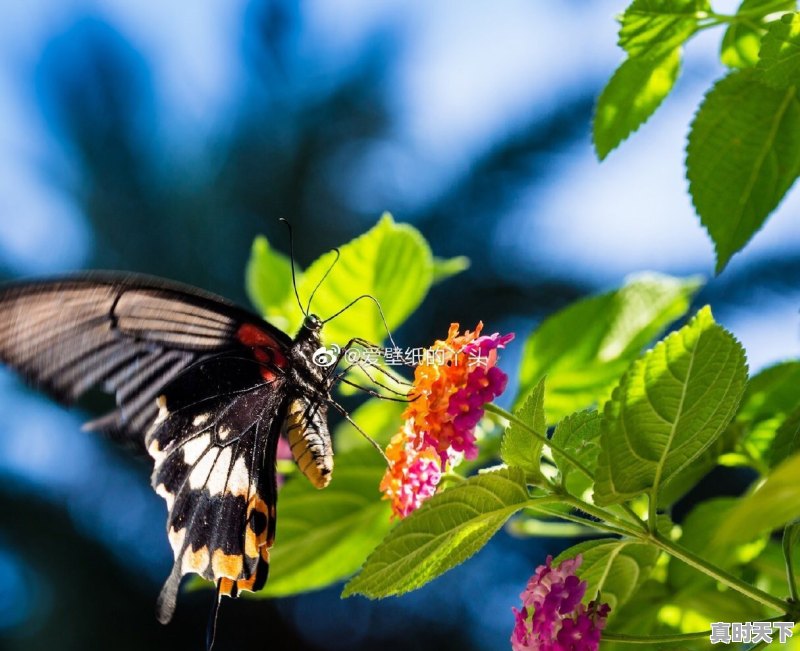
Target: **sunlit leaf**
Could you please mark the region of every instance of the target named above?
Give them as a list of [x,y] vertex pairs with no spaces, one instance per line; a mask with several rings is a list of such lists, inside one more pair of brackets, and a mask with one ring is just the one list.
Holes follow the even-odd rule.
[[525,344],[520,371],[520,386],[517,402],[543,377],[547,376],[545,407],[548,423],[553,424],[565,416],[605,400],[628,366],[662,330],[685,313],[701,282],[696,278],[680,279],[657,274],[641,274],[630,278],[624,286],[618,290],[578,301],[548,318],[529,337]]
[[617,503],[644,492],[657,493],[661,487],[690,465],[716,440],[734,416],[743,392],[747,374],[744,351],[736,339],[714,321],[709,308],[705,306],[685,327],[671,334],[635,362],[622,379],[605,408],[601,436],[601,449],[595,486],[595,500],[602,504]]
[[589,599],[594,599],[599,592],[601,601],[610,604],[612,616],[628,601],[638,588],[649,576],[660,553],[654,546],[628,540],[605,539],[588,541],[571,547],[563,552],[553,561],[554,566],[563,560],[582,554],[583,561],[577,572],[580,578],[588,583],[586,594]]
[[379,598],[404,593],[420,587],[468,558],[481,549],[511,515],[526,505],[529,500],[523,471],[514,467],[472,476],[462,483],[434,496],[399,524],[370,555],[360,573],[345,586],[343,596],[362,594],[371,598]]
[[[535,436],[529,431],[520,425],[512,421],[507,428],[502,438],[501,451],[501,457],[506,464],[523,469],[528,473],[536,476],[540,476],[540,463],[543,444],[543,439]],[[544,404],[545,382],[543,377],[523,400],[522,406],[515,410],[514,415],[530,427],[542,437],[546,437],[547,430],[545,420]]]
[[295,477],[281,489],[278,502],[279,518],[275,544],[270,553],[270,576],[265,589],[256,596],[282,596],[325,587],[354,573],[391,528],[389,503],[381,499],[378,487],[386,466],[384,459],[371,447],[334,455],[334,475],[329,486],[323,490],[316,489],[302,476]]
[[693,203],[716,248],[717,272],[721,271],[733,255],[746,244],[777,206],[800,172],[800,103],[794,88],[776,89],[761,82],[757,70],[749,68],[734,72],[716,83],[706,96],[692,124],[687,149],[686,166]]
[[[596,411],[582,411],[571,415],[560,421],[556,427],[552,437],[554,445],[552,449],[554,460],[561,473],[562,483],[571,494],[580,497],[592,485],[599,452],[601,417]],[[583,472],[561,454],[558,450],[563,450],[580,463],[583,469],[587,470],[588,474]]]
[[598,158],[603,159],[652,115],[671,90],[679,74],[681,53],[678,48],[659,59],[647,57],[630,57],[619,66],[599,97],[593,121],[593,139]]
[[749,541],[762,534],[775,530],[800,516],[800,456],[796,454],[783,462],[751,493],[739,500],[738,504],[729,513],[728,517],[719,529],[714,539],[715,545],[724,546]]
[[795,88],[800,80],[800,14],[790,13],[771,23],[762,41],[757,68],[764,82],[778,89]]
[[299,312],[292,288],[291,265],[288,257],[271,247],[267,239],[259,235],[253,242],[250,258],[246,268],[246,289],[251,302],[257,310],[275,326],[293,333],[299,321],[295,311]]
[[[756,458],[768,460],[772,455],[770,451],[777,432],[784,422],[788,415],[800,407],[800,361],[787,361],[768,367],[749,379],[741,405],[736,417],[736,423],[740,426],[743,433],[741,444]],[[781,460],[776,457],[776,463]]]
[[711,7],[707,0],[634,0],[621,17],[621,25],[619,35],[619,45],[632,56],[646,56],[658,58],[680,46],[696,32],[701,20],[708,17]]
[[733,20],[729,25],[722,39],[720,55],[721,60],[726,66],[734,68],[741,68],[755,65],[758,61],[762,37],[766,30],[766,26],[762,23],[761,18],[757,13],[760,9],[765,14],[782,11],[793,10],[796,6],[796,0],[743,0],[737,12],[746,14],[747,18],[743,20]]

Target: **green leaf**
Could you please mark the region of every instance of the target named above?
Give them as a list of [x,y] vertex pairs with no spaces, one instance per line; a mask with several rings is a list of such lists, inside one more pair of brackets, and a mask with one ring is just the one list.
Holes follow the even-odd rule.
[[645,492],[657,494],[661,487],[690,465],[716,440],[734,416],[743,392],[747,374],[744,350],[732,335],[714,322],[710,308],[704,307],[686,326],[671,334],[631,365],[605,407],[594,499],[600,504],[618,503]]
[[742,433],[741,443],[750,455],[757,459],[763,459],[774,465],[781,460],[776,458],[775,463],[769,462],[770,451],[777,432],[789,414],[800,407],[800,394],[797,389],[800,384],[800,361],[786,361],[764,369],[749,380],[735,421]]
[[722,546],[746,542],[780,527],[800,516],[800,483],[797,478],[800,474],[800,455],[794,455],[783,462],[769,475],[757,489],[740,500],[718,531],[714,539],[715,544]]
[[447,259],[434,257],[433,262],[433,283],[435,284],[443,281],[466,270],[470,267],[470,259],[464,256],[459,256]]
[[796,601],[798,597],[798,589],[794,556],[797,548],[797,544],[800,539],[800,522],[794,521],[785,527],[782,543],[782,548],[787,575],[787,579],[791,590],[792,598]]
[[578,301],[548,318],[529,337],[525,344],[521,365],[519,396],[525,395],[542,377],[547,376],[545,399],[547,422],[554,423],[569,414],[596,404],[605,399],[633,359],[668,325],[687,311],[692,298],[700,285],[698,278],[680,279],[657,274],[641,274],[632,277],[618,290]]
[[[736,557],[736,550],[734,546],[721,548],[712,547],[711,543],[715,533],[737,502],[737,498],[721,497],[711,499],[696,505],[681,524],[682,534],[680,541],[681,546],[696,553],[705,560],[725,569],[730,568]],[[677,559],[670,559],[668,581],[675,590],[679,590],[709,582],[713,583],[713,579]]]
[[719,465],[721,456],[734,450],[737,442],[737,433],[735,427],[729,426],[723,432],[710,446],[687,467],[661,486],[657,501],[661,508],[669,507],[680,499],[702,480],[714,468]]
[[468,558],[481,549],[510,516],[529,502],[523,471],[514,467],[469,477],[465,482],[435,495],[407,518],[400,522],[369,557],[360,573],[345,586],[343,596],[362,594],[371,598],[379,598],[404,593],[420,587]]
[[[722,62],[728,67],[739,68],[754,66],[758,61],[762,37],[766,30],[766,26],[763,22],[763,16],[775,12],[793,10],[796,5],[796,0],[743,0],[737,12],[738,14],[747,13],[747,19],[735,20],[730,23],[722,40],[720,56]],[[763,12],[759,14],[753,12]]]
[[679,47],[696,32],[701,20],[707,18],[711,8],[707,0],[634,0],[621,17],[621,25],[619,35],[619,45],[633,57],[644,56],[659,58]]
[[[429,246],[419,231],[407,224],[397,224],[387,212],[379,221],[376,226],[340,248],[340,258],[314,296],[312,308],[315,313],[327,318],[362,294],[371,294],[381,304],[389,329],[397,328],[418,307],[426,295],[433,281],[433,259]],[[375,304],[369,300],[361,300],[324,327],[324,340],[344,345],[355,333],[360,337],[377,344],[386,338],[386,332]],[[329,268],[335,256],[335,252],[328,252],[312,263],[303,275],[298,288],[301,297],[308,297]]]
[[352,450],[344,454],[336,454],[333,478],[329,486],[321,491],[315,488],[303,477],[297,476],[282,487],[279,497],[279,524],[275,544],[270,553],[270,578],[260,596],[283,596],[325,587],[354,573],[361,565],[369,553],[383,538],[392,526],[388,502],[380,499],[378,487],[386,467],[383,459],[373,448]]
[[[601,417],[596,411],[582,411],[571,415],[560,421],[556,427],[552,437],[554,445],[552,451],[554,460],[560,471],[562,484],[569,493],[578,497],[582,497],[585,491],[592,485],[599,452]],[[588,474],[577,468],[560,453],[558,449],[565,450],[587,470]]]
[[761,73],[761,78],[764,82],[777,89],[795,88],[800,80],[800,14],[790,13],[771,23],[767,32],[763,37],[759,56],[758,69]]
[[777,206],[800,172],[800,104],[794,89],[777,90],[761,82],[755,69],[750,68],[734,72],[717,82],[705,98],[692,124],[688,141],[686,164],[692,199],[701,221],[715,244],[717,261],[716,269],[719,273],[734,254],[746,244]]
[[[386,445],[394,434],[399,431],[402,421],[402,413],[406,405],[400,402],[383,400],[379,398],[372,398],[366,401],[351,413],[351,417],[359,426],[366,433],[382,446]],[[337,455],[355,449],[367,447],[373,450],[369,441],[346,420],[342,420],[334,431],[334,445]]]
[[767,459],[770,468],[774,468],[784,460],[800,450],[800,408],[791,413],[777,429],[773,443],[767,455]]
[[[501,458],[508,465],[520,468],[530,474],[541,476],[540,464],[543,445],[543,440],[534,436],[531,432],[520,425],[511,421],[503,436],[501,446]],[[526,396],[521,407],[514,411],[514,415],[529,426],[542,437],[546,437],[547,429],[545,421],[544,402],[545,380],[543,377],[534,388]]]
[[672,89],[679,73],[681,57],[680,47],[657,59],[647,57],[632,57],[623,62],[615,72],[599,97],[594,117],[593,128],[593,139],[598,158],[602,160],[652,115]]
[[259,313],[281,329],[293,331],[302,315],[296,303],[292,287],[291,266],[289,258],[271,247],[265,236],[257,236],[253,243],[250,257],[246,269],[246,289],[250,300]]
[[604,539],[584,542],[569,548],[563,552],[552,562],[556,566],[560,561],[582,554],[583,561],[576,574],[588,583],[586,592],[587,598],[594,599],[599,591],[601,601],[610,605],[612,616],[631,598],[638,588],[649,577],[660,552],[653,546],[628,540]]
[[[329,317],[363,294],[372,295],[381,304],[390,330],[400,326],[423,300],[434,280],[435,264],[430,248],[418,230],[407,224],[397,224],[387,212],[371,230],[339,248],[340,258],[314,294],[311,310],[324,318]],[[270,248],[266,238],[260,237],[255,240],[247,272],[247,285],[250,298],[259,310],[274,324],[290,333],[298,330],[303,318],[292,289],[289,259]],[[355,334],[378,345],[387,335],[377,307],[373,301],[364,298],[324,326],[323,335],[325,341],[345,345]],[[306,302],[334,261],[335,252],[331,251],[314,261],[304,273],[296,269],[298,293],[302,301]],[[439,261],[439,280],[463,268],[463,258]]]

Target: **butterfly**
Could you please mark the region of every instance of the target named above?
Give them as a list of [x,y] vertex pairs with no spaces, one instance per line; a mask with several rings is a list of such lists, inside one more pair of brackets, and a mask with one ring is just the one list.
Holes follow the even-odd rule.
[[305,320],[293,339],[255,314],[213,294],[186,285],[148,276],[108,272],[96,272],[52,280],[15,283],[0,287],[0,361],[18,371],[27,381],[69,405],[96,386],[115,397],[116,409],[86,424],[85,429],[102,431],[147,453],[153,459],[152,486],[168,507],[167,533],[175,561],[157,601],[157,618],[164,624],[172,618],[182,576],[195,573],[217,584],[214,617],[221,596],[262,589],[267,579],[270,549],[275,538],[277,489],[275,464],[279,437],[285,435],[299,469],[317,488],[328,485],[333,468],[333,451],[326,417],[330,404],[349,420],[347,413],[331,398],[331,385],[343,376],[333,374],[340,359],[357,338],[320,362],[322,320],[304,309]]

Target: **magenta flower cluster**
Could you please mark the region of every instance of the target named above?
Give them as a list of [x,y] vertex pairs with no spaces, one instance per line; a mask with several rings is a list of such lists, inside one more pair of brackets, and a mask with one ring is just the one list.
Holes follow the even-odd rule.
[[513,607],[515,625],[511,640],[513,651],[597,651],[602,631],[605,625],[610,609],[608,605],[592,602],[587,606],[581,603],[587,588],[587,583],[579,579],[575,573],[583,560],[579,554],[573,559],[566,559],[556,567],[552,567],[552,556],[547,557],[545,565],[540,565],[521,595],[523,607],[520,611]]

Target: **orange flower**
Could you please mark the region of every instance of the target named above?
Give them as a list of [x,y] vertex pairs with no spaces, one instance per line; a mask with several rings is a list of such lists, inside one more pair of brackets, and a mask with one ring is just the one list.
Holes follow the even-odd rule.
[[405,421],[401,430],[392,440],[386,451],[390,466],[381,484],[386,499],[391,499],[394,514],[403,518],[434,493],[443,469],[461,452],[468,460],[477,457],[474,430],[484,413],[483,405],[495,399],[506,388],[507,376],[496,366],[498,350],[513,338],[513,334],[480,336],[483,324],[479,323],[474,331],[458,335],[459,325],[454,323],[450,327],[447,338],[436,342],[426,351],[420,364],[416,367],[413,387],[409,394],[412,399],[403,414]]

